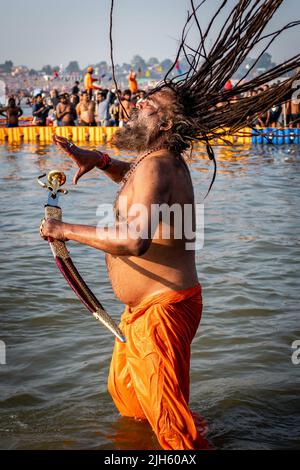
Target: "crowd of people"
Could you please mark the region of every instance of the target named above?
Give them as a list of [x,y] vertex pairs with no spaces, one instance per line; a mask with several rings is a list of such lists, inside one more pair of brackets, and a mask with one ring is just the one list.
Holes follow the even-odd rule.
[[[112,86],[108,89],[95,84],[96,79],[93,76],[93,68],[89,67],[84,78],[82,90],[80,84],[77,80],[69,93],[61,92],[54,87],[50,92],[36,91],[31,98],[27,100],[27,105],[31,106],[32,110],[32,125],[41,126],[73,126],[77,125],[82,126],[123,126],[129,119],[133,109],[144,99],[146,92],[138,89],[135,72],[130,71],[128,78],[128,88],[123,91],[117,90]],[[23,111],[17,102],[15,97],[11,96],[8,100],[7,106],[0,107],[0,115],[6,118],[6,123],[7,127],[17,127],[19,124],[19,118],[23,115]]]
[[[291,127],[300,127],[300,108],[299,97],[295,98],[294,96],[288,96],[283,103],[276,103],[266,112],[257,116],[257,118],[254,124],[259,127],[267,128],[272,127],[284,126],[285,125]],[[262,93],[266,92],[270,89],[270,85],[266,84],[260,87],[249,92],[249,96],[258,95]]]
[[[32,125],[41,126],[125,126],[132,113],[133,109],[139,106],[146,96],[146,91],[139,89],[134,71],[131,71],[128,77],[128,89],[122,90],[116,90],[113,86],[109,88],[103,88],[95,84],[96,79],[92,76],[93,68],[89,67],[83,83],[83,87],[81,90],[77,80],[69,93],[61,92],[54,88],[48,94],[41,90],[35,93],[28,103],[32,108]],[[254,126],[261,127],[300,127],[300,107],[299,100],[290,97],[283,103],[276,103],[265,113],[257,116]],[[17,127],[23,111],[13,96],[9,98],[7,106],[0,108],[0,114],[6,118],[6,127]],[[249,97],[269,90],[269,85],[265,84],[258,89],[254,89],[249,92]],[[226,82],[225,90],[232,86],[231,82]]]
[[[74,85],[72,94],[66,93],[60,93],[55,88],[51,91],[49,96],[42,92],[35,95],[31,100],[32,112],[32,125],[41,126],[51,125],[58,126],[122,126],[127,122],[133,110],[144,98],[147,93],[143,90],[139,90],[134,94],[128,89],[123,91],[117,90],[121,99],[121,106],[117,97],[117,93],[114,88],[99,90],[91,96],[86,90],[76,92],[77,85]],[[19,124],[19,119],[23,113],[22,109],[17,105],[14,97],[10,97],[6,107],[0,108],[0,114],[7,118],[7,127],[17,127]]]
[[[68,126],[121,126],[127,123],[133,108],[145,97],[146,93],[144,90],[139,90],[134,95],[128,88],[122,92],[118,90],[119,95],[121,98],[121,106],[118,99],[116,90],[112,88],[100,90],[95,93],[91,94],[86,90],[80,92],[73,90],[72,94],[65,93],[59,94],[57,90],[52,90],[49,97],[39,94],[34,97],[32,110],[33,118],[33,124],[41,126],[47,125]],[[78,88],[76,84],[73,88]]]

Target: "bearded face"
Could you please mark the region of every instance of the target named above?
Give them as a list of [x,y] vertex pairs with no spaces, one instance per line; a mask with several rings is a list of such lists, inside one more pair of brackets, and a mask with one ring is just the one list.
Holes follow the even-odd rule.
[[120,149],[129,150],[139,152],[143,152],[151,148],[162,144],[164,133],[161,124],[163,120],[163,111],[162,100],[159,91],[146,99],[141,103],[139,109],[136,109],[132,112],[131,117],[125,127],[121,128],[115,133],[112,141],[114,145]]

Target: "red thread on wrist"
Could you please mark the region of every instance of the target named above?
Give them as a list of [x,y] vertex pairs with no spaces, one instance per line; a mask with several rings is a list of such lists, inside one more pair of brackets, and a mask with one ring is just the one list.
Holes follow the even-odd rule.
[[108,154],[102,154],[102,164],[100,169],[102,170],[106,170],[110,165],[111,163],[111,159]]
[[98,164],[96,165],[98,169],[105,170],[109,167],[111,163],[111,159],[108,154],[95,150],[95,152],[101,156],[101,160],[99,159],[100,160]]

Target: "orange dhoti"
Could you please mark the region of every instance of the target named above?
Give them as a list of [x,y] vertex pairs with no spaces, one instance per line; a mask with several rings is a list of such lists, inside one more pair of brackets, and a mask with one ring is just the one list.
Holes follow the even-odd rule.
[[201,288],[199,284],[186,290],[159,293],[146,298],[137,306],[133,308],[126,307],[121,319],[120,326],[126,338],[126,344],[116,340],[110,370],[108,382],[108,389],[119,411],[123,416],[147,419],[155,433],[162,448],[168,450],[207,449],[208,444],[205,438],[201,436],[197,429],[191,412],[188,407],[189,391],[190,345],[195,334],[201,318],[202,308]]

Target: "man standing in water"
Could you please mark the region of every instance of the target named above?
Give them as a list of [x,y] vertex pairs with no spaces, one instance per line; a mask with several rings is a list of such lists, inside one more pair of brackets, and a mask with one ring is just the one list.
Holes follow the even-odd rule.
[[[108,271],[115,294],[126,306],[120,325],[127,340],[125,344],[116,339],[109,377],[109,390],[121,415],[148,419],[163,449],[198,449],[207,448],[207,441],[199,434],[188,406],[189,396],[189,372],[190,344],[197,330],[202,310],[201,289],[197,276],[194,250],[187,250],[185,235],[178,239],[174,233],[176,221],[170,222],[170,238],[165,238],[162,233],[164,221],[157,221],[153,228],[152,205],[178,205],[182,210],[185,204],[194,208],[193,188],[188,168],[180,151],[174,150],[171,130],[176,110],[176,97],[170,89],[163,89],[145,100],[124,129],[119,130],[115,136],[115,143],[118,147],[137,151],[139,155],[133,168],[126,162],[115,160],[100,152],[81,149],[63,138],[55,137],[55,143],[72,157],[80,168],[74,178],[75,185],[81,176],[94,168],[100,169],[115,182],[120,183],[125,176],[126,181],[117,197],[116,204],[116,221],[114,227],[102,228],[62,223],[52,219],[45,222],[42,227],[43,235],[62,240],[74,240],[105,251]],[[146,215],[140,218],[141,231],[150,235],[145,238],[133,236],[136,219],[128,214],[135,204],[143,205]],[[188,222],[195,227],[194,214]],[[122,236],[127,231],[127,237]]]
[[[51,219],[41,224],[41,236],[64,240],[73,240],[107,252],[108,269],[114,292],[126,305],[120,326],[126,338],[126,344],[116,340],[109,376],[109,390],[121,414],[148,420],[156,434],[160,444],[165,449],[206,449],[209,445],[197,429],[192,415],[188,407],[190,345],[199,324],[202,309],[201,290],[197,277],[194,249],[187,249],[187,238],[185,230],[177,237],[178,221],[175,215],[167,221],[162,217],[153,221],[153,206],[178,207],[182,213],[185,206],[194,208],[194,198],[191,178],[182,153],[195,141],[205,142],[209,158],[215,158],[208,140],[235,132],[269,109],[270,103],[283,99],[295,79],[300,78],[300,73],[277,84],[269,91],[248,98],[244,93],[258,86],[266,74],[245,82],[239,81],[233,89],[224,90],[224,85],[239,68],[249,54],[260,42],[264,29],[282,2],[278,0],[238,0],[233,7],[206,59],[205,44],[211,25],[228,1],[224,0],[211,21],[207,31],[203,33],[197,17],[200,8],[207,0],[202,0],[198,7],[192,9],[184,27],[185,32],[191,19],[195,20],[201,39],[199,46],[194,49],[189,71],[176,79],[169,78],[176,64],[177,59],[164,79],[140,105],[139,111],[132,114],[126,126],[115,134],[115,143],[118,147],[138,152],[138,156],[132,168],[127,162],[120,162],[100,152],[80,149],[65,139],[56,137],[54,142],[72,157],[79,167],[73,182],[93,168],[99,168],[114,181],[123,184],[116,200],[116,220],[113,227],[99,228],[61,222]],[[300,57],[296,57],[268,71],[268,81],[274,80],[284,73],[300,66]],[[194,229],[195,219],[193,210],[186,224]],[[137,223],[132,210],[138,206],[142,214]],[[186,45],[186,34],[182,34],[183,39],[177,57]],[[169,237],[164,236],[163,231],[167,225],[170,229]],[[216,107],[221,101],[225,106]]]

